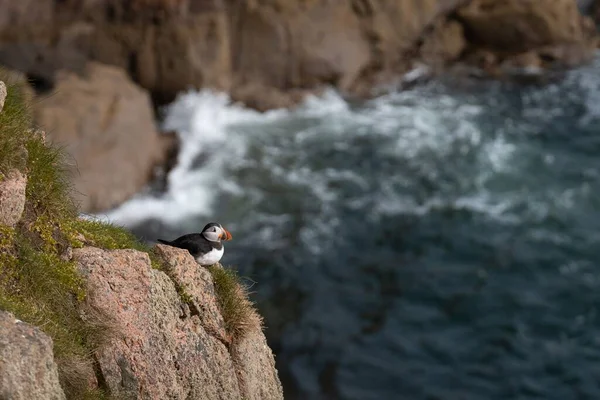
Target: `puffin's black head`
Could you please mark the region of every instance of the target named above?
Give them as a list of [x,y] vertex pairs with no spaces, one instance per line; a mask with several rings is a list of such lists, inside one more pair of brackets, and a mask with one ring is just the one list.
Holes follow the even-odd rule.
[[215,242],[222,241],[227,241],[232,239],[232,235],[227,230],[217,223],[212,222],[203,227],[202,234],[207,240]]

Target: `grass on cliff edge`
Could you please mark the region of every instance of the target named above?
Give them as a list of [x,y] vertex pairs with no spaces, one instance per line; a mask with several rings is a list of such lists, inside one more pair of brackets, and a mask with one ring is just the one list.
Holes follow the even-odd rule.
[[208,267],[213,279],[216,293],[221,312],[225,323],[225,329],[230,338],[231,342],[235,343],[241,339],[250,332],[260,330],[262,325],[262,319],[256,310],[249,298],[248,287],[241,280],[236,271],[230,268],[224,269],[219,263]]
[[32,129],[32,119],[23,84],[0,69],[0,79],[7,84],[8,95],[0,115],[0,182],[13,168],[27,174],[26,203],[22,218],[15,228],[0,225],[0,309],[12,312],[18,318],[39,327],[53,339],[55,358],[59,367],[60,382],[69,399],[105,399],[105,395],[101,390],[89,387],[90,378],[94,378],[94,361],[92,355],[114,331],[112,319],[85,305],[86,287],[73,262],[63,256],[68,247],[82,247],[82,234],[86,241],[103,248],[134,248],[147,251],[131,234],[123,229],[98,222],[79,219],[77,207],[71,199],[69,183],[62,150],[46,145],[41,136]]

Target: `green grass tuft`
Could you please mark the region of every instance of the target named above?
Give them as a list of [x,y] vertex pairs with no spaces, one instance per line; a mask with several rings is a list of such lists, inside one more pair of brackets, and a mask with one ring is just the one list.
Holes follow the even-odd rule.
[[7,87],[7,97],[3,109],[0,113],[0,172],[6,175],[8,171],[15,168],[24,173],[26,165],[26,154],[22,146],[29,136],[25,133],[30,129],[32,118],[30,110],[25,104],[25,93],[23,89],[23,84],[10,78],[7,72],[0,69],[0,80],[4,81]]
[[[163,261],[154,252],[151,247],[141,242],[129,231],[122,227],[96,220],[79,219],[75,224],[75,231],[83,235],[88,244],[105,249],[133,249],[148,253],[153,269],[163,270]],[[80,247],[77,238],[71,243],[76,247]]]
[[59,221],[77,218],[77,209],[70,195],[71,188],[64,162],[65,156],[63,149],[47,146],[40,137],[32,133],[24,145],[28,154],[27,169],[28,179],[26,192],[27,204],[27,212],[37,216],[43,215],[52,220]]
[[114,225],[95,220],[79,219],[76,223],[76,230],[84,236],[87,242],[94,246],[106,249],[126,249],[130,248],[145,252],[149,252],[150,248],[144,244],[140,243],[135,236],[124,228]]
[[4,268],[0,294],[0,308],[11,312],[24,321],[38,326],[53,339],[55,357],[59,366],[61,382],[70,398],[77,398],[86,388],[80,386],[78,380],[82,381],[80,365],[86,364],[91,365],[91,355],[104,341],[113,330],[111,319],[95,310],[86,310],[82,303],[85,296],[83,281],[78,273],[74,262],[62,260],[56,253],[38,250],[25,236],[17,236],[14,246],[17,256],[12,263]]
[[254,330],[260,330],[262,325],[262,319],[249,299],[248,294],[248,287],[242,283],[240,278],[235,270],[231,269],[226,269],[218,264],[208,267],[212,275],[219,305],[225,324],[225,329],[233,343],[241,339],[248,333]]

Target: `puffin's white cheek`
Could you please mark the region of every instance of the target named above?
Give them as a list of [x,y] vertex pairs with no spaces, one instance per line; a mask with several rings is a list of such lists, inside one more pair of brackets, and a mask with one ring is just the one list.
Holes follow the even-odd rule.
[[215,232],[205,232],[204,235],[207,240],[212,241],[218,241],[218,234]]

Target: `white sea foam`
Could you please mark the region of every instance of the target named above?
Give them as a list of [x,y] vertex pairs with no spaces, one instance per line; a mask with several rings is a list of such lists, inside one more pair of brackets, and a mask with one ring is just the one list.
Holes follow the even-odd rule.
[[[231,125],[243,123],[254,123],[278,118],[280,114],[276,111],[262,114],[232,103],[227,95],[205,90],[198,92],[188,92],[180,95],[172,105],[168,107],[163,128],[177,132],[181,145],[176,165],[170,172],[168,178],[168,191],[159,197],[142,194],[126,202],[116,209],[99,216],[124,225],[134,225],[150,218],[157,218],[169,223],[177,223],[194,215],[205,215],[211,212],[216,193],[222,190],[234,191],[239,190],[231,181],[223,180],[224,169],[228,163],[242,157],[246,147],[246,138],[228,129]],[[206,162],[199,169],[194,166],[197,159],[205,155]]]
[[[286,186],[299,188],[315,203],[309,232],[301,232],[300,239],[316,244],[321,236],[331,236],[339,221],[336,211],[341,203],[355,209],[374,203],[366,217],[401,213],[424,214],[440,208],[466,209],[510,222],[516,217],[508,211],[519,201],[516,193],[496,194],[486,189],[487,183],[498,173],[510,171],[518,149],[505,135],[491,132],[483,134],[477,120],[481,115],[483,106],[444,94],[431,95],[417,90],[389,94],[368,102],[364,107],[353,109],[332,89],[319,96],[311,96],[296,110],[278,110],[260,113],[232,103],[227,95],[210,91],[182,93],[167,110],[163,128],[176,131],[182,144],[175,168],[169,173],[167,193],[160,195],[141,194],[101,217],[128,226],[136,225],[148,219],[159,219],[168,224],[179,224],[194,217],[210,216],[215,210],[217,198],[223,194],[241,196],[258,206],[269,200],[271,193],[240,183],[235,175],[236,170],[259,170]],[[387,176],[366,176],[350,162],[345,166],[329,166],[326,159],[318,160],[325,166],[317,168],[308,161],[315,148],[328,145],[332,151],[353,157],[358,148],[351,141],[360,137],[382,143],[374,156],[400,160],[428,179],[435,180],[444,172],[440,168],[474,152],[477,156],[472,167],[475,173],[465,179],[474,181],[461,191],[435,193],[428,199],[418,201],[405,190],[399,192],[396,187],[408,187],[414,179],[410,171],[398,170]],[[348,198],[334,187],[341,184],[353,185],[357,193]],[[253,146],[260,150],[260,159],[249,153]]]

